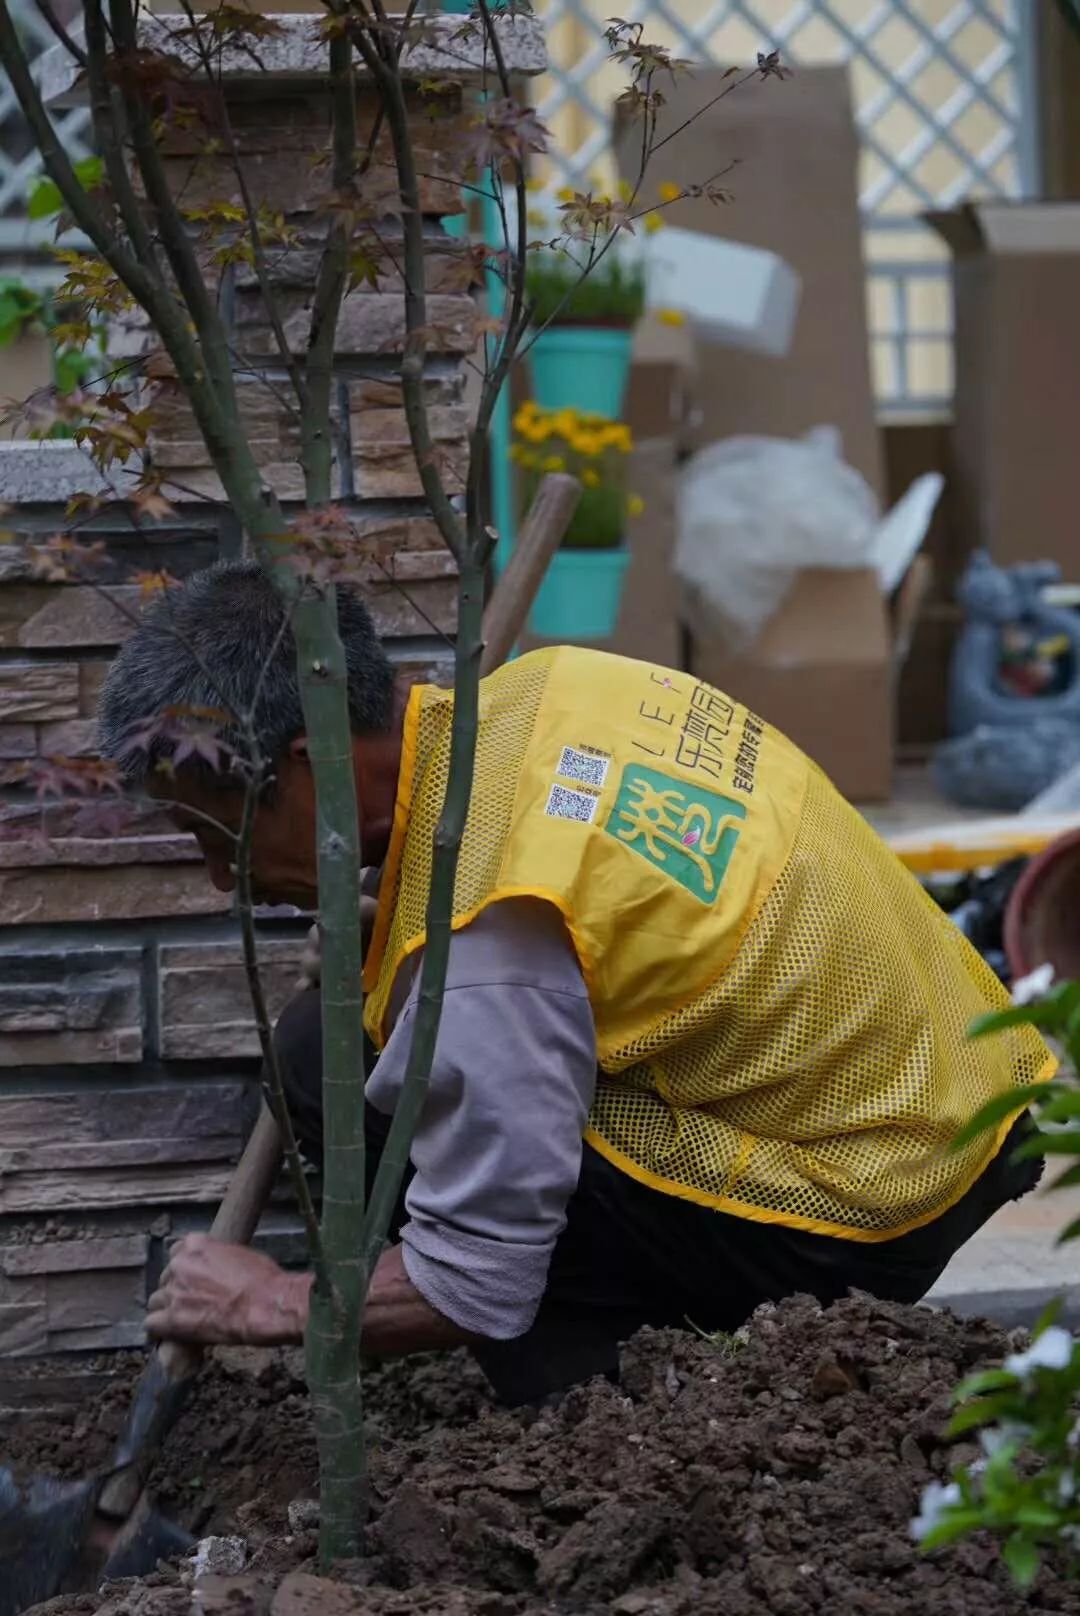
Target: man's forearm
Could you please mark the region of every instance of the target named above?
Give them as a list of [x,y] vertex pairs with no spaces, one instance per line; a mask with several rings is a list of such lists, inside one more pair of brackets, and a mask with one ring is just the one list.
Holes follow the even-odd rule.
[[[148,1304],[147,1329],[151,1338],[184,1340],[201,1344],[286,1344],[302,1342],[308,1321],[313,1275],[285,1272],[270,1257],[243,1246],[217,1241],[206,1235],[192,1234],[179,1241]],[[432,1307],[407,1277],[400,1245],[383,1252],[369,1286],[363,1330],[362,1349],[379,1356],[456,1346],[474,1338]]]
[[477,1338],[432,1307],[409,1278],[404,1266],[402,1245],[397,1244],[384,1251],[377,1265],[369,1288],[362,1333],[362,1349],[376,1356],[389,1356],[417,1351],[434,1350],[466,1344]]
[[[377,1264],[369,1287],[362,1331],[362,1351],[376,1357],[447,1348],[468,1343],[476,1339],[430,1305],[410,1280],[404,1266],[401,1245],[394,1245],[383,1253]],[[294,1322],[295,1339],[301,1340],[307,1323],[312,1276],[291,1276],[293,1296],[290,1308]]]

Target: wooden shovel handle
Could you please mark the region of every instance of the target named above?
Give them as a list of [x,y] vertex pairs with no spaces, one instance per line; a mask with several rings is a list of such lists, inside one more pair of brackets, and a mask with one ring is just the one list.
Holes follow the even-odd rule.
[[577,505],[582,486],[579,480],[569,475],[551,473],[540,484],[508,562],[497,582],[485,610],[483,624],[485,647],[481,662],[481,675],[486,676],[502,665],[511,652],[525,625],[527,617],[551,559],[559,547]]
[[[281,1130],[265,1103],[208,1232],[211,1238],[227,1243],[247,1245],[253,1237],[261,1215],[267,1204],[279,1171],[282,1153]],[[160,1344],[156,1354],[171,1379],[183,1378],[199,1365],[202,1355],[200,1349],[183,1343],[167,1341]]]
[[[194,1374],[202,1360],[201,1348],[177,1341],[162,1342],[148,1360],[134,1394],[128,1425],[118,1444],[113,1469],[104,1481],[98,1496],[98,1510],[116,1520],[123,1520],[136,1508],[150,1467],[177,1412],[184,1383]],[[264,1105],[208,1233],[215,1239],[245,1245],[250,1242],[279,1172],[282,1149],[280,1130],[268,1108]]]
[[257,1121],[209,1230],[211,1237],[224,1242],[246,1245],[253,1236],[278,1174],[282,1152],[281,1133],[277,1122],[264,1102]]

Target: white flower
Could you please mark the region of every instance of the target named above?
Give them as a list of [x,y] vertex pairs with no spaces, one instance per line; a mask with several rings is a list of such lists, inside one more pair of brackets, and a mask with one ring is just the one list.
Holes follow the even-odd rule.
[[1043,1368],[1058,1370],[1064,1369],[1070,1364],[1074,1347],[1074,1339],[1069,1331],[1060,1326],[1051,1326],[1044,1331],[1026,1351],[1010,1355],[1006,1358],[1003,1366],[1006,1371],[1026,1381],[1036,1369]]
[[933,1480],[924,1488],[920,1503],[920,1514],[910,1522],[910,1534],[916,1542],[922,1542],[941,1522],[950,1508],[961,1502],[961,1489],[957,1483],[943,1484]]
[[983,1428],[978,1432],[978,1439],[986,1460],[992,1459],[1005,1445],[1021,1442],[1029,1435],[1030,1427],[1021,1422],[1004,1419],[1000,1424]]
[[1021,1006],[1029,1004],[1047,994],[1055,983],[1055,970],[1053,965],[1048,962],[1040,966],[1029,974],[1014,983],[1012,991],[1012,1001],[1014,1005]]
[[1076,1495],[1077,1488],[1076,1479],[1073,1473],[1068,1470],[1063,1470],[1058,1477],[1057,1492],[1057,1499],[1060,1506],[1065,1507],[1071,1504]]

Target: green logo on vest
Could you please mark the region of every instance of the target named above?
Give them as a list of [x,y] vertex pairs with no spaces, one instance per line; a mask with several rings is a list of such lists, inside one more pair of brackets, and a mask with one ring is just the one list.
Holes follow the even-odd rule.
[[746,805],[732,799],[635,763],[624,768],[618,794],[605,829],[617,840],[631,848],[705,904],[712,903],[719,893],[740,834],[739,822],[746,819]]

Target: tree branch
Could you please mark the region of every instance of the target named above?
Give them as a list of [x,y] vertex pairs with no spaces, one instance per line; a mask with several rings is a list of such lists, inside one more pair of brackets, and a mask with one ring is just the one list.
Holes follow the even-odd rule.
[[758,77],[761,70],[755,67],[730,82],[719,92],[660,139],[650,144],[648,156],[650,158],[696,122],[698,119],[733,92]]
[[[350,225],[339,209],[328,223],[326,244],[319,263],[306,361],[308,416],[301,424],[305,487],[309,503],[323,503],[331,499],[333,448],[330,426],[334,349],[339,317],[348,282]],[[352,44],[343,28],[332,35],[329,44],[333,141],[332,180],[339,203],[353,182],[356,160],[357,133],[355,88],[352,67]]]
[[452,931],[453,901],[458,861],[471,798],[478,722],[480,666],[483,649],[484,566],[466,552],[460,566],[458,631],[455,655],[454,698],[447,788],[437,830],[426,917],[426,932],[412,1037],[401,1088],[374,1181],[364,1225],[363,1247],[365,1264],[370,1273],[382,1249],[412,1141],[426,1099],[441,1016]]
[[241,822],[236,840],[237,911],[240,924],[246,978],[262,1055],[273,1099],[273,1112],[282,1134],[283,1149],[293,1189],[305,1228],[313,1267],[319,1284],[329,1291],[329,1277],[321,1232],[293,1126],[259,965],[251,880],[251,852],[255,815],[265,770],[252,734],[251,777],[246,781]]
[[[252,260],[260,291],[282,363],[294,390],[301,417],[308,408],[308,395],[303,372],[289,346],[269,272],[259,221],[229,111],[227,100],[218,81],[219,109],[246,218],[247,229],[252,251]],[[203,38],[198,18],[188,0],[182,0],[184,12],[188,19],[204,71],[209,81],[214,82],[214,67],[210,52]]]
[[48,0],[35,0],[36,8],[47,24],[54,36],[85,73],[87,67],[87,56],[60,21]]
[[[155,215],[159,236],[180,294],[198,333],[203,361],[223,407],[236,409],[235,389],[228,354],[228,336],[216,305],[211,297],[178,204],[170,191],[146,107],[140,95],[125,87],[123,94],[133,147],[146,195]],[[118,53],[135,63],[138,48],[134,13],[130,0],[110,0],[110,12]]]
[[88,81],[94,134],[117,205],[139,260],[159,272],[154,241],[144,221],[141,208],[133,187],[124,154],[118,103],[110,89],[106,75],[107,33],[101,0],[85,0],[84,9],[86,49],[82,62]]
[[444,487],[438,468],[435,442],[431,432],[424,390],[424,375],[427,346],[427,309],[425,247],[419,188],[403,83],[394,54],[388,63],[362,31],[356,31],[356,45],[380,89],[391,134],[402,210],[406,343],[401,366],[404,411],[423,491],[441,535],[460,564],[464,557],[465,537],[460,517]]
[[361,966],[363,955],[360,903],[360,831],[348,699],[348,669],[337,625],[336,596],[332,587],[320,595],[301,596],[295,608],[294,633],[309,755],[316,784],[318,887],[323,941],[321,998],[323,1049],[322,1085],[324,1138],[322,1233],[329,1282],[313,1288],[306,1346],[320,1464],[320,1560],[323,1565],[358,1552],[360,1523],[366,1504],[366,1461],[359,1368],[361,1322],[370,1269],[364,1259],[361,1236],[366,1193],[364,1091],[365,1084]]

